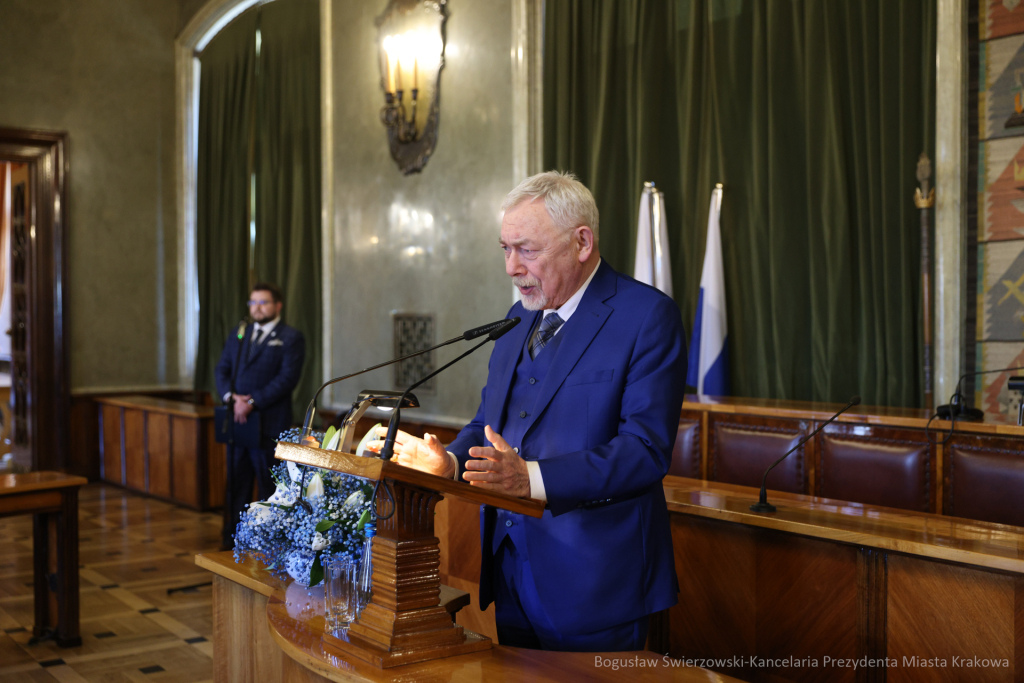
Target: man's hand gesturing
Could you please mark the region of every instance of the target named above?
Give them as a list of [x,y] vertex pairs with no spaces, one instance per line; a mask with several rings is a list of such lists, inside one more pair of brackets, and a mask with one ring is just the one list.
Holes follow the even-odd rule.
[[485,436],[492,446],[471,448],[468,453],[474,460],[467,461],[464,479],[473,485],[503,492],[518,497],[529,497],[531,492],[529,475],[525,461],[488,424],[485,428]]
[[[423,439],[411,435],[403,431],[399,430],[396,435],[393,458],[398,464],[439,476],[454,477],[455,472],[451,456],[446,451],[437,437],[431,434],[425,434]],[[377,427],[375,434],[379,439],[367,443],[367,449],[379,454],[384,444],[384,438],[387,434],[387,427]]]

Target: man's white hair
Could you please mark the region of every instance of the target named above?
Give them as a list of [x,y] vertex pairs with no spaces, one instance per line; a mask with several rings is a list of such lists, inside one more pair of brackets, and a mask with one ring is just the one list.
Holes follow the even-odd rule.
[[501,207],[503,211],[507,211],[523,203],[540,199],[544,201],[546,210],[556,226],[567,235],[577,227],[586,226],[593,231],[595,245],[598,240],[599,213],[592,194],[571,172],[547,171],[532,176],[524,180],[507,195]]

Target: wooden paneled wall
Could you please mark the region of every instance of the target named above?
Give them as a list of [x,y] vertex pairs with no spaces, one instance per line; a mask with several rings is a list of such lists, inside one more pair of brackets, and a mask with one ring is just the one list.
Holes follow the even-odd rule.
[[120,405],[101,404],[99,418],[100,478],[105,481],[125,486],[134,490],[170,500],[203,511],[223,505],[225,461],[225,446],[215,442],[212,416],[196,417]]
[[[85,477],[92,481],[100,480],[99,405],[95,399],[107,396],[123,394],[126,392],[89,392],[74,394],[71,399],[70,412],[70,449],[67,469],[69,473]],[[164,399],[209,405],[203,396],[196,397],[194,393],[180,390],[140,392],[145,395]]]

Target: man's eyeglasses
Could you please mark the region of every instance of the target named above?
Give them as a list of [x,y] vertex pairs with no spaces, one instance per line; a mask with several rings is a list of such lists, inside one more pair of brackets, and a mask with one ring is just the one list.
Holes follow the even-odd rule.
[[248,306],[260,306],[269,304],[274,303],[272,299],[267,300],[249,300],[247,303]]

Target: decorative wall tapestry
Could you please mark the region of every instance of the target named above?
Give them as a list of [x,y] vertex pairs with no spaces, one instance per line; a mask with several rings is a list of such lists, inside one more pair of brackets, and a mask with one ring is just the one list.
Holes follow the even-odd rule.
[[[976,371],[984,371],[1024,364],[1024,2],[1020,0],[981,0],[979,4],[978,41],[978,178],[977,323],[975,353]],[[989,415],[1015,418],[1020,397],[1006,390],[1007,373],[978,376],[974,404]]]

